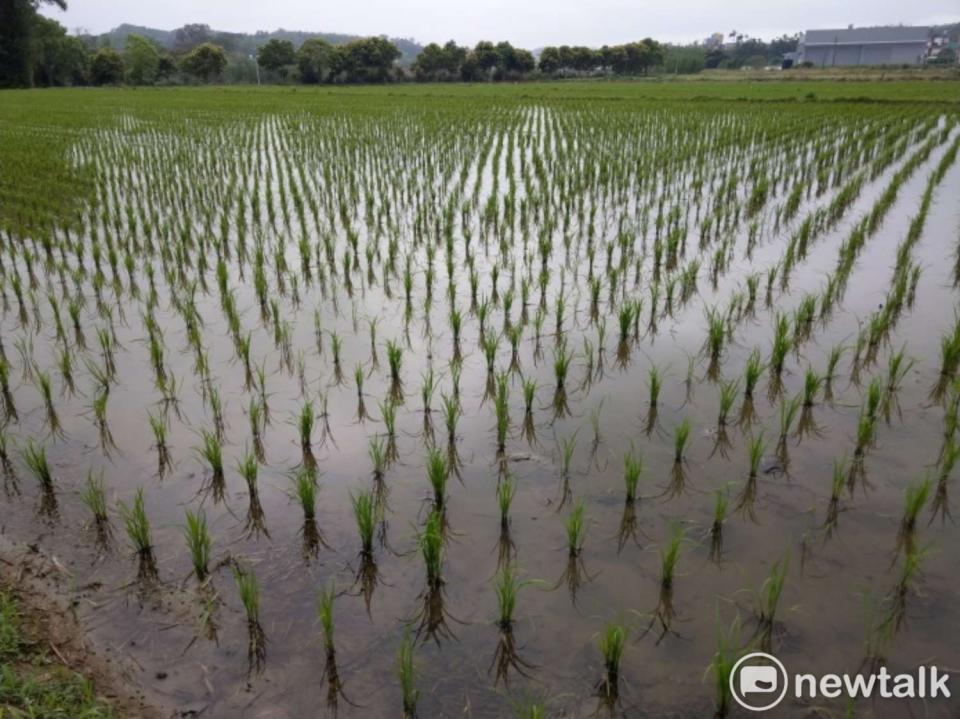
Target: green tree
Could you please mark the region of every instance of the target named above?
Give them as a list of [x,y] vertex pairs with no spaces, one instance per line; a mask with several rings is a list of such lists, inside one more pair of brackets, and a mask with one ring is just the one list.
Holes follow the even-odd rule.
[[183,59],[181,63],[182,69],[189,74],[195,76],[203,82],[209,82],[221,76],[227,65],[227,57],[223,47],[207,42],[199,45],[189,52]]
[[542,73],[551,75],[560,71],[562,67],[562,62],[559,48],[550,46],[543,48],[540,54],[538,66]]
[[145,37],[135,34],[131,34],[126,38],[124,58],[127,71],[127,79],[132,84],[137,85],[154,84],[159,74],[161,57],[159,49],[152,41]]
[[89,60],[87,48],[78,38],[68,36],[64,27],[57,21],[36,15],[31,58],[33,83],[42,86],[84,84],[87,80]]
[[97,51],[92,57],[90,69],[91,81],[96,85],[119,84],[123,81],[124,73],[124,63],[121,55],[111,48],[105,47]]
[[0,87],[31,87],[34,83],[34,72],[36,55],[35,34],[38,27],[37,18],[37,8],[42,4],[53,4],[66,10],[66,0],[0,0]]
[[334,46],[325,40],[318,38],[305,40],[297,52],[297,61],[302,82],[312,84],[326,82],[329,78],[334,67],[336,52]]
[[335,70],[340,80],[351,82],[386,82],[392,79],[396,61],[401,55],[399,49],[384,37],[372,37],[349,42],[337,48],[337,59]]
[[257,61],[260,67],[270,72],[276,73],[285,79],[290,66],[295,65],[297,58],[293,43],[287,40],[273,38],[257,49]]

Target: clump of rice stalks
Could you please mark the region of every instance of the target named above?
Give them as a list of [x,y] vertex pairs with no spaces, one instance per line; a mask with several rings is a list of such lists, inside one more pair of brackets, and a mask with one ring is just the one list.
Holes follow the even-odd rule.
[[111,529],[109,518],[106,492],[103,472],[96,474],[91,469],[87,474],[85,483],[80,495],[81,500],[91,514],[93,526],[96,532],[97,542],[101,547],[106,547],[110,541]]
[[675,463],[683,463],[684,457],[690,436],[691,426],[688,418],[684,418],[677,426],[674,433],[674,443],[675,455],[674,459]]
[[143,486],[137,488],[134,498],[133,504],[129,506],[122,502],[119,503],[119,509],[127,535],[133,547],[138,559],[138,577],[142,580],[154,580],[157,575],[157,569],[153,551],[151,527],[145,511],[144,495]]
[[222,501],[225,494],[225,479],[221,441],[216,435],[205,430],[201,430],[202,445],[197,450],[200,456],[206,463],[211,473],[211,478],[208,486],[212,493],[216,504]]
[[629,365],[630,359],[630,341],[629,343],[630,332],[635,320],[634,315],[637,307],[632,303],[625,303],[621,307],[618,313],[619,335],[619,339],[616,352],[617,365],[621,368],[625,368]]
[[207,525],[206,513],[201,510],[196,513],[186,508],[185,513],[186,523],[182,529],[191,558],[194,573],[198,581],[202,583],[207,579],[209,572],[209,564],[212,546],[212,540]]
[[631,504],[635,502],[637,498],[637,489],[642,469],[642,458],[635,451],[633,447],[624,455],[624,480],[626,492],[626,502]]
[[403,392],[401,374],[403,351],[401,347],[392,341],[387,341],[387,354],[391,380],[390,396],[393,401],[399,404],[403,403]]
[[444,519],[440,512],[433,508],[428,516],[424,525],[418,536],[418,545],[423,558],[426,571],[426,587],[421,596],[423,604],[417,618],[418,623],[417,636],[424,634],[424,640],[432,639],[439,644],[440,638],[455,638],[447,625],[444,604],[444,582],[442,576]]
[[922,548],[911,545],[906,548],[901,565],[896,584],[886,598],[886,616],[878,628],[883,632],[891,635],[899,631],[906,619],[907,600],[920,574],[923,562],[929,548]]
[[496,393],[494,399],[494,404],[496,424],[496,447],[497,455],[501,458],[505,456],[507,435],[509,430],[509,381],[507,373],[501,373],[497,376],[496,385]]
[[771,394],[776,395],[779,391],[779,384],[783,369],[785,360],[792,346],[789,321],[786,315],[782,313],[778,313],[775,320],[774,331],[770,360]]
[[6,420],[16,422],[18,418],[18,415],[10,386],[9,371],[9,366],[5,358],[0,357],[0,398],[2,402]]
[[357,421],[361,423],[370,418],[365,406],[365,396],[363,390],[365,378],[365,371],[363,365],[358,363],[354,370],[354,376],[357,392],[357,400],[358,404],[357,415]]
[[510,531],[510,511],[517,489],[517,482],[510,472],[506,471],[500,475],[496,489],[496,494],[500,517],[500,532],[498,544],[498,569],[511,561],[515,552],[515,546]]
[[267,640],[260,621],[260,594],[259,583],[252,569],[235,561],[233,568],[233,573],[239,596],[247,618],[248,636],[248,675],[261,673],[265,664]]
[[915,536],[917,524],[917,519],[927,502],[933,489],[933,482],[929,475],[919,481],[908,484],[905,490],[904,507],[898,534],[897,550],[904,549],[908,554],[915,549]]
[[397,673],[401,688],[402,704],[402,719],[417,719],[417,704],[420,693],[416,687],[417,671],[414,655],[415,644],[408,630],[405,632],[398,651],[397,662]]
[[305,467],[301,467],[294,475],[294,494],[301,507],[304,517],[302,530],[303,548],[303,554],[305,561],[317,555],[321,544],[326,546],[316,521],[316,506],[318,486],[316,473]]
[[490,668],[495,671],[495,687],[502,679],[506,685],[509,681],[509,671],[513,669],[522,676],[529,677],[529,671],[532,667],[519,657],[513,633],[514,623],[514,614],[519,593],[529,582],[520,582],[514,567],[510,562],[499,568],[493,580],[498,607],[498,615],[496,623],[499,631],[498,642]]
[[522,435],[532,447],[536,440],[536,429],[533,416],[533,406],[535,399],[537,387],[536,381],[532,378],[524,378],[522,382],[522,391],[524,402],[524,417],[522,429]]
[[775,562],[768,577],[763,583],[756,598],[756,609],[761,650],[767,652],[771,651],[771,645],[776,619],[776,614],[785,584],[789,563],[789,555]]
[[48,373],[36,369],[34,373],[34,377],[37,387],[41,394],[44,404],[46,416],[46,423],[52,435],[59,435],[61,432],[61,426],[53,401],[53,397],[52,382]]
[[778,414],[779,418],[779,436],[777,446],[777,455],[784,472],[787,472],[789,464],[787,449],[787,445],[788,437],[794,422],[801,407],[802,398],[799,395],[789,399],[781,398]]
[[823,384],[824,379],[809,366],[805,374],[802,407],[797,427],[797,437],[801,438],[811,433],[819,435],[819,429],[816,424],[813,415],[813,408],[816,402],[816,396]]
[[750,438],[748,446],[749,462],[749,472],[746,482],[737,499],[736,510],[743,515],[748,517],[752,520],[756,521],[754,509],[757,493],[757,484],[759,468],[766,445],[763,439],[763,433],[762,432]]
[[567,540],[568,559],[566,568],[557,585],[566,583],[574,602],[576,602],[576,595],[586,576],[589,580],[584,569],[582,554],[586,528],[584,503],[578,499],[574,504],[567,518],[565,525]]
[[729,414],[739,393],[739,381],[720,382],[720,391],[718,416],[714,447],[711,452],[711,457],[718,452],[727,459],[731,443],[728,433],[728,420]]
[[555,347],[553,364],[556,380],[553,406],[555,419],[569,415],[569,408],[567,403],[566,380],[573,357],[573,353],[567,348],[565,340],[561,342]]
[[731,687],[731,680],[735,664],[743,654],[740,644],[740,619],[736,617],[727,631],[722,629],[718,609],[716,623],[716,642],[714,654],[708,669],[713,678],[715,712],[713,716],[717,719],[725,719],[729,712],[732,698]]
[[848,477],[848,460],[846,455],[839,460],[834,461],[833,466],[831,484],[831,494],[828,506],[826,519],[824,525],[828,538],[831,537],[837,526],[840,508],[840,496]]
[[718,564],[722,559],[723,545],[723,528],[727,515],[729,502],[728,493],[724,490],[716,490],[714,503],[713,518],[709,534],[711,542],[710,547],[710,559]]
[[615,705],[619,697],[619,680],[620,666],[629,633],[629,628],[616,622],[610,622],[605,626],[600,635],[598,642],[604,665],[604,676],[597,685],[596,690],[601,701],[604,705],[611,706]]
[[824,400],[829,403],[833,401],[833,388],[832,384],[837,375],[836,367],[847,348],[841,345],[837,345],[832,348],[828,356],[827,363],[827,367],[823,378]]
[[373,549],[373,541],[377,520],[376,502],[372,492],[363,491],[351,496],[351,502],[354,516],[361,542],[361,548],[359,554],[359,566],[355,576],[355,585],[359,585],[369,615],[372,596],[378,581],[378,568],[374,558]]
[[724,346],[726,335],[726,322],[723,313],[715,308],[711,308],[706,311],[706,316],[708,324],[707,343],[706,342],[711,365],[716,367],[719,362]]
[[263,440],[263,433],[265,429],[265,415],[263,403],[255,397],[251,397],[248,408],[248,417],[250,425],[253,449],[256,456],[259,462],[265,463],[266,459],[265,454],[265,448]]
[[153,445],[157,452],[157,474],[162,478],[170,467],[170,449],[167,443],[167,420],[166,415],[155,416],[155,415],[148,413],[147,418],[150,424],[150,428],[153,433]]
[[316,462],[312,450],[312,436],[316,420],[316,411],[312,402],[306,399],[301,407],[297,420],[304,465],[312,468],[316,468]]
[[33,476],[37,479],[44,493],[54,494],[54,479],[47,458],[45,445],[36,445],[32,439],[28,439],[26,444],[22,452],[22,459]]
[[449,469],[446,460],[441,451],[435,448],[429,448],[426,460],[427,475],[433,492],[433,505],[436,510],[442,513],[445,508],[446,498],[446,487],[449,476]]
[[657,645],[671,631],[672,623],[676,616],[673,604],[673,592],[676,569],[685,539],[685,531],[681,524],[674,522],[670,524],[669,535],[665,543],[659,548],[661,570],[660,571],[660,588],[658,604],[652,615],[651,620],[646,632],[650,631],[658,620],[662,629],[657,641]]
[[320,591],[317,603],[318,620],[321,628],[325,652],[325,665],[324,674],[327,680],[327,704],[333,715],[336,715],[338,700],[342,697],[349,705],[354,706],[345,695],[337,666],[334,639],[334,625],[333,612],[336,590],[334,583],[332,579],[328,586]]
[[246,523],[248,533],[252,535],[262,533],[269,537],[265,522],[265,517],[259,497],[258,484],[258,463],[254,453],[247,451],[237,464],[237,471],[245,480],[248,490],[248,509]]
[[932,521],[939,514],[943,520],[951,516],[949,502],[948,489],[952,470],[960,456],[960,447],[955,442],[952,436],[948,436],[945,442],[940,459],[939,475],[935,492],[931,505]]
[[914,361],[905,357],[905,347],[899,351],[891,354],[888,366],[887,379],[883,402],[883,412],[889,422],[892,405],[896,404],[899,391],[906,376],[914,365]]
[[684,492],[686,483],[685,455],[689,440],[691,428],[689,419],[685,417],[676,427],[674,433],[674,458],[669,485],[665,492],[669,499],[680,495]]

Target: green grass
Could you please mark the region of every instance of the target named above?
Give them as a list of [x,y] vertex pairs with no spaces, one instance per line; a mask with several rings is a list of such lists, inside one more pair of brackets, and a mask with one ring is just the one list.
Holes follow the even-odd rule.
[[25,631],[19,602],[11,592],[0,589],[0,715],[12,719],[42,718],[47,719],[104,719],[117,716],[108,703],[97,696],[90,681],[81,675],[63,666],[55,656],[44,649],[44,643]]

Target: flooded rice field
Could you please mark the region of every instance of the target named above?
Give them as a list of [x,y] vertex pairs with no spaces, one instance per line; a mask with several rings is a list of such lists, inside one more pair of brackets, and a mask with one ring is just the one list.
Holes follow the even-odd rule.
[[[960,454],[960,289],[960,129],[956,112],[917,104],[653,102],[634,99],[293,95],[248,108],[195,92],[182,107],[104,92],[85,110],[86,123],[56,130],[52,118],[23,112],[5,128],[59,175],[49,198],[29,183],[11,192],[0,239],[3,533],[57,555],[69,569],[91,637],[132,658],[150,695],[185,715],[226,717],[381,716],[740,716],[726,681],[732,665],[747,650],[769,651],[795,672],[911,671],[920,663],[960,669],[955,463]],[[781,704],[782,716],[955,716],[956,702],[819,700]]]

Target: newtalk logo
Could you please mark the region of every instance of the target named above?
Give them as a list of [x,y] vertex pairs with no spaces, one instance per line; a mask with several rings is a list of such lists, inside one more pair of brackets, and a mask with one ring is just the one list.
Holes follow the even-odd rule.
[[940,671],[937,667],[920,666],[915,673],[890,674],[885,667],[873,675],[825,674],[821,675],[805,674],[794,674],[792,683],[784,665],[773,656],[762,652],[754,652],[744,656],[735,664],[730,676],[730,689],[736,701],[744,708],[758,712],[769,710],[780,704],[790,691],[796,699],[835,698],[843,696],[855,698],[950,698],[949,675]]

